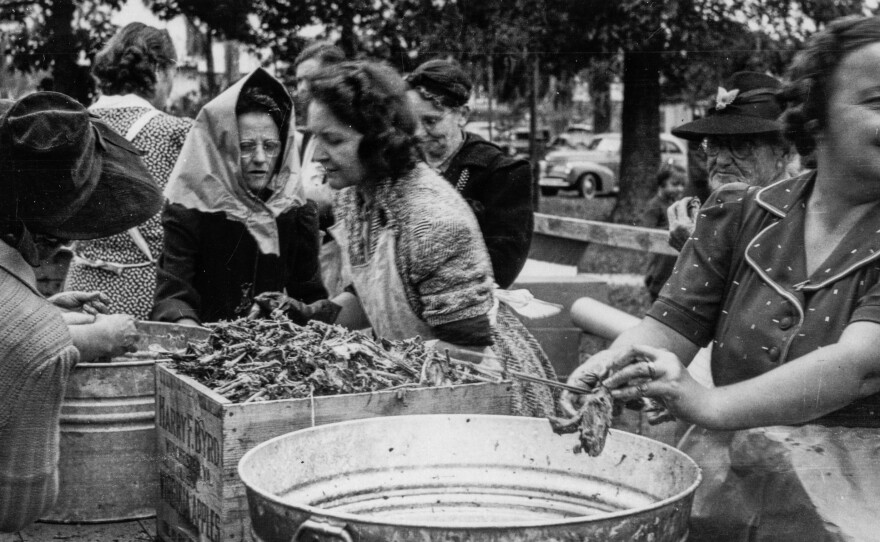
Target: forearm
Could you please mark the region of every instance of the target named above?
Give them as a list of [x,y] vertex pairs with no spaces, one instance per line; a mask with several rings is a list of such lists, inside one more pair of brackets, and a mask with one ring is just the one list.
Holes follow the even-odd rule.
[[697,345],[689,341],[680,334],[671,328],[650,317],[645,317],[637,325],[626,330],[617,337],[608,350],[624,349],[634,345],[646,345],[672,352],[687,366],[699,350]]
[[345,291],[332,299],[332,302],[340,306],[341,308],[336,319],[335,323],[350,329],[361,329],[370,327],[370,323],[358,297],[353,293],[349,291]]
[[79,352],[81,362],[89,362],[101,357],[108,355],[110,351],[110,345],[103,338],[103,336],[95,324],[84,324],[80,325],[72,325],[68,326],[73,344]]
[[690,421],[709,428],[727,430],[774,425],[788,425],[808,422],[846,406],[856,400],[880,391],[880,378],[874,375],[870,362],[846,344],[838,343],[812,352],[755,378],[732,385],[706,390],[705,401]]

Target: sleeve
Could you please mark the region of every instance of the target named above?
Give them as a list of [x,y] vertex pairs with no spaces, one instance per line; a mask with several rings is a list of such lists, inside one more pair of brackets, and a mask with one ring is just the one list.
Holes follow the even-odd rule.
[[[454,218],[454,211],[450,210],[447,218],[420,219],[410,228],[403,228],[403,244],[409,247],[409,279],[415,290],[422,311],[421,318],[432,327],[488,314],[493,304],[491,280],[489,274],[489,263],[485,258],[481,240],[475,226],[469,227],[466,221]],[[443,210],[436,212],[441,217]]]
[[438,339],[457,345],[472,347],[477,347],[492,346],[494,343],[492,336],[492,332],[491,323],[487,315],[482,315],[476,317],[440,325],[434,327],[433,329]]
[[495,281],[503,288],[510,287],[526,263],[531,242],[534,226],[534,213],[532,201],[532,177],[530,167],[527,162],[519,160],[506,165],[497,163],[507,159],[501,156],[491,167],[487,183],[480,191],[482,202],[469,201],[477,215],[492,265]]
[[742,227],[747,187],[743,184],[738,183],[723,186],[711,196],[708,203],[701,209],[694,233],[684,246],[677,260],[672,274],[647,315],[670,327],[686,338],[699,346],[705,346],[712,338],[727,292],[727,281],[737,252],[743,248],[737,243]]
[[858,300],[849,322],[864,321],[880,323],[880,277],[877,277],[875,283]]
[[19,399],[11,404],[4,404],[10,397],[0,397],[0,413],[8,414],[6,423],[0,423],[0,483],[0,532],[14,532],[22,529],[50,511],[54,505],[58,494],[58,463],[59,455],[58,426],[61,407],[70,370],[78,362],[79,354],[75,347],[68,345],[59,352],[32,366],[25,372],[14,375]]
[[286,266],[288,279],[286,285],[287,295],[302,302],[309,303],[322,299],[326,299],[328,294],[322,281],[319,255],[321,239],[320,235],[317,205],[310,201],[297,210],[292,235],[291,248]]
[[199,213],[177,204],[166,203],[162,215],[162,224],[164,232],[163,251],[159,259],[157,270],[157,283],[151,319],[158,321],[173,322],[185,318],[192,318],[200,323],[199,312],[201,298],[194,286],[197,259],[201,234],[199,224]]

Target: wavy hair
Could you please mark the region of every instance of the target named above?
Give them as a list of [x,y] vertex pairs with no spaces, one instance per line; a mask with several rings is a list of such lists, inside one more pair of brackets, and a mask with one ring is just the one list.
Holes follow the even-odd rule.
[[397,179],[408,173],[415,167],[418,157],[417,143],[414,136],[417,124],[406,97],[407,86],[398,73],[392,68],[384,64],[364,60],[343,62],[329,67],[313,80],[311,88],[312,99],[325,105],[337,119],[363,135],[358,151],[359,156],[369,174],[369,182],[378,182],[385,178]]
[[176,54],[168,32],[137,22],[127,25],[114,35],[100,52],[96,55],[92,71],[102,92],[106,95],[116,95],[134,93],[151,100],[155,96],[156,70],[165,69],[176,63]]
[[824,128],[827,124],[828,106],[831,97],[834,73],[847,55],[860,48],[880,41],[880,17],[869,17],[851,16],[837,19],[828,24],[826,28],[812,36],[801,51],[796,55],[788,71],[789,82],[779,91],[778,98],[787,107],[782,117],[784,135],[797,149],[801,156],[809,156],[816,148],[815,130]]

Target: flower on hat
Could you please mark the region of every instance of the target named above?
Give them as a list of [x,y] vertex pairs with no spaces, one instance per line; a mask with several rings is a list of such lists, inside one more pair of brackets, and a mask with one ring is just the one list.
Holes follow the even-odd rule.
[[718,87],[716,98],[716,102],[715,109],[720,111],[724,109],[733,102],[739,93],[739,89],[733,89],[729,91],[722,87]]

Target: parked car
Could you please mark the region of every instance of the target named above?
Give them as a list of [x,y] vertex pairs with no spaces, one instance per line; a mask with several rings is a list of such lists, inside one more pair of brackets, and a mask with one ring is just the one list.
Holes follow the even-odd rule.
[[[529,153],[530,129],[527,127],[516,127],[503,133],[496,142],[506,150],[511,156],[528,160],[530,158]],[[538,128],[536,136],[540,156],[546,150],[551,139],[551,134],[549,128]]]
[[[621,135],[617,133],[595,134],[585,150],[577,149],[560,149],[549,152],[541,164],[541,173],[539,184],[542,195],[554,195],[561,189],[573,189],[586,198],[604,195],[613,195],[619,192],[619,176]],[[668,134],[660,134],[661,156],[664,163],[675,163],[687,167],[687,148],[684,143]]]

